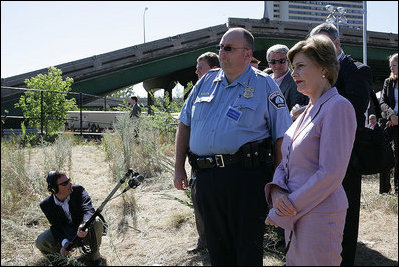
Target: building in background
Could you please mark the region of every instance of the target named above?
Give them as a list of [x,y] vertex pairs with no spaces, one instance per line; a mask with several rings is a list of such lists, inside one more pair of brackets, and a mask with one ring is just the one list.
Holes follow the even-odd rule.
[[339,7],[343,7],[347,10],[345,15],[347,22],[346,24],[340,24],[340,27],[363,30],[363,1],[264,1],[265,7],[264,18],[271,20],[275,20],[295,22],[317,23],[319,24],[325,22],[330,13],[326,8],[327,5],[332,5],[336,8]]

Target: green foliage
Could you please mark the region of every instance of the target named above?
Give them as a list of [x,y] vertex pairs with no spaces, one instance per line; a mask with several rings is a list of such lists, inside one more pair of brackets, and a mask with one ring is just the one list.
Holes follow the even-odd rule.
[[130,86],[130,87],[123,89],[117,91],[107,95],[107,97],[121,98],[125,98],[130,97],[136,95],[134,90],[133,86]]
[[54,92],[67,92],[71,91],[71,86],[74,79],[67,77],[64,81],[62,77],[62,71],[54,67],[49,67],[47,75],[40,74],[24,81],[29,89],[45,90],[44,92],[32,91],[27,91],[20,97],[19,102],[15,104],[15,107],[21,108],[25,117],[30,117],[29,124],[28,122],[29,127],[39,129],[41,124],[41,99],[43,96],[43,113],[44,117],[43,124],[43,128],[46,132],[46,135],[53,135],[65,125],[65,120],[67,116],[67,111],[77,109],[76,101],[74,98],[70,99],[66,99],[66,94]]
[[187,92],[191,90],[192,90],[193,86],[194,86],[192,81],[188,82],[186,87],[184,89],[183,96],[186,95]]
[[153,177],[165,171],[169,172],[173,172],[173,163],[169,156],[165,156],[165,152],[171,145],[165,142],[161,134],[150,122],[144,118],[148,115],[142,114],[141,119],[131,119],[127,113],[118,115],[114,125],[115,133],[109,132],[104,135],[102,143],[114,177],[119,178],[125,173],[127,169],[132,168],[141,174],[146,177]]
[[161,133],[162,137],[165,141],[173,144],[177,128],[176,126],[177,120],[173,117],[171,113],[175,113],[180,112],[183,104],[179,99],[175,99],[175,101],[170,102],[167,91],[165,94],[163,101],[159,99],[155,99],[155,105],[152,105],[151,108],[153,112],[147,116],[143,116],[143,120],[144,120]]
[[114,110],[119,111],[130,111],[132,109],[132,105],[127,101],[124,98],[123,100],[123,104],[113,108]]
[[[4,111],[4,112],[6,116],[9,112],[6,108]],[[1,121],[2,124],[5,124],[5,119],[2,118]]]
[[36,135],[34,134],[32,134],[26,133],[26,127],[24,121],[23,123],[22,121],[21,126],[22,133],[20,139],[21,137],[21,145],[25,146],[30,147],[32,143],[31,142],[35,139]]
[[191,197],[191,190],[189,189],[185,189],[184,192],[188,199],[189,200],[184,200],[177,197],[173,196],[169,194],[162,194],[166,200],[167,199],[174,200],[188,207],[193,208],[193,203]]
[[2,142],[1,147],[1,156],[2,160],[1,167],[1,213],[2,219],[16,214],[19,210],[29,206],[33,202],[38,201],[43,198],[44,194],[46,193],[45,186],[45,181],[42,177],[42,173],[36,171],[32,168],[28,168],[25,156],[25,149],[17,142]]

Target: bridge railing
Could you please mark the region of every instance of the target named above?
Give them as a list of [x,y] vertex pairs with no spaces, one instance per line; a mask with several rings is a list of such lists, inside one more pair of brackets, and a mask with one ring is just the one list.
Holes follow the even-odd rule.
[[[229,18],[228,23],[230,27],[242,27],[248,30],[256,37],[273,37],[299,39],[304,39],[314,27],[318,25],[318,23],[306,23],[279,21],[272,20],[266,23],[263,20],[251,19]],[[397,48],[398,42],[398,34],[367,31],[367,45],[372,47],[387,48]],[[340,31],[340,37],[343,44],[357,44],[361,46],[363,43],[363,30],[358,30],[346,28],[342,28]]]
[[[161,39],[143,44],[133,46],[89,57],[55,66],[62,71],[64,77],[69,77],[73,78],[75,82],[95,76],[103,73],[107,73],[111,70],[113,71],[162,58],[166,55],[170,56],[180,54],[202,46],[212,44],[216,44],[220,41],[221,37],[227,30],[226,24],[215,26],[174,36]],[[47,73],[47,68],[35,71],[2,79],[2,85],[7,86],[24,87],[24,81],[27,77],[31,77],[41,73]]]

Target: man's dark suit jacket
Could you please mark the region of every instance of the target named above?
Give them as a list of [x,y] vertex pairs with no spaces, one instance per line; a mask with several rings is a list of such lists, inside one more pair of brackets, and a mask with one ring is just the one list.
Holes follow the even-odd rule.
[[[351,102],[355,110],[358,128],[365,127],[365,111],[367,110],[370,98],[370,93],[372,81],[372,75],[369,67],[359,62],[355,62],[350,56],[345,55],[340,64],[338,79],[335,86],[340,94]],[[355,153],[352,153],[350,162],[347,169],[346,174],[342,183],[347,196],[349,205],[345,221],[345,225],[343,234],[342,249],[341,255],[342,259],[341,266],[353,266],[356,251],[358,232],[360,206],[361,184],[361,176],[354,168],[352,159]]]
[[280,86],[280,90],[284,96],[286,100],[286,101],[289,111],[291,111],[292,107],[296,104],[298,104],[302,106],[307,105],[309,101],[308,97],[297,91],[297,86],[291,75],[290,71],[284,78],[282,81]]
[[370,93],[372,82],[372,75],[370,67],[366,65],[359,62],[355,62],[349,55],[345,55],[340,64],[338,79],[335,85],[340,95],[348,99],[352,104],[355,110],[357,121],[358,127],[365,127],[365,121],[366,119],[364,113],[366,112],[370,99]]
[[382,117],[387,120],[390,120],[390,116],[394,115],[395,102],[394,89],[395,85],[395,81],[391,78],[386,78],[388,79],[385,79],[381,97],[380,100],[380,104],[382,113]]
[[139,105],[137,104],[139,103],[136,103],[130,113],[130,117],[132,118],[133,117],[139,117],[139,116],[141,113],[141,109]]
[[48,197],[41,202],[40,205],[41,208],[48,220],[51,225],[50,229],[56,241],[60,243],[66,238],[71,241],[76,235],[79,225],[88,221],[90,217],[94,214],[95,210],[92,204],[91,199],[86,190],[82,186],[78,185],[72,185],[73,191],[70,196],[69,204],[69,208],[71,215],[72,219],[72,223],[69,223],[68,219],[64,211],[61,206],[56,205],[54,199],[53,194]]

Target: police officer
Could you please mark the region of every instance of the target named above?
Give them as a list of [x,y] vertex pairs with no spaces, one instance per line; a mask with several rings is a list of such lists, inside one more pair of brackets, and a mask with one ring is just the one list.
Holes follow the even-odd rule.
[[272,79],[264,73],[255,69],[250,66],[254,44],[254,38],[250,32],[241,28],[234,28],[228,30],[223,36],[218,46],[221,69],[211,70],[197,83],[182,109],[176,137],[176,155],[174,185],[178,190],[187,189],[187,176],[184,166],[187,153],[197,181],[197,200],[200,212],[204,220],[206,238],[212,265],[263,265],[263,240],[264,222],[268,211],[264,191],[265,184],[272,180],[273,169],[281,160],[280,148],[283,135],[292,123],[285,100],[278,87]]

